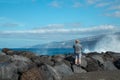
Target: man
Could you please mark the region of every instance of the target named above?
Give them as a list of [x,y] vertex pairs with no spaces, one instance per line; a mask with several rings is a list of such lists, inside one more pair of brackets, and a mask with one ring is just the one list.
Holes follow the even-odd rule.
[[73,45],[75,56],[75,63],[76,65],[80,65],[81,63],[81,59],[82,53],[81,55],[82,46],[80,45],[80,41],[79,40],[75,40],[75,44]]

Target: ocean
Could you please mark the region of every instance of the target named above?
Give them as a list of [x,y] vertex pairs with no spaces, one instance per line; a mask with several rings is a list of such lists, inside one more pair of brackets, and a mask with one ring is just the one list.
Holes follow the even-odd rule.
[[50,55],[63,54],[70,54],[74,52],[75,51],[71,48],[39,48],[41,49],[37,48],[12,48],[12,50],[23,51],[29,51],[34,53],[38,55]]

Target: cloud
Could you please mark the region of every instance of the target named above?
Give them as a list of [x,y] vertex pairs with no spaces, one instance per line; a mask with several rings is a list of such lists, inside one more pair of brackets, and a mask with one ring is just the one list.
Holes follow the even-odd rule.
[[73,5],[74,8],[78,8],[82,6],[83,5],[79,2],[75,2]]
[[84,34],[89,33],[101,32],[104,31],[102,32],[108,31],[112,31],[116,29],[116,26],[110,25],[100,25],[102,26],[98,26],[89,28],[69,28],[71,29],[67,28],[63,27],[65,28],[53,28],[49,29],[51,28],[46,29],[48,28],[43,29],[45,28],[41,29],[32,30],[20,31],[5,31],[1,32],[3,33],[6,34],[4,33],[9,34],[23,34],[21,33],[30,34],[48,34],[46,35],[50,34],[54,34],[52,35],[59,34],[77,34],[82,33],[82,34],[86,33]]
[[120,11],[116,11],[112,13],[106,13],[105,16],[108,16],[120,18]]
[[25,26],[24,24],[20,23],[8,18],[4,17],[0,17],[0,27],[12,27]]
[[112,3],[110,2],[104,2],[96,4],[96,7],[103,7],[108,6]]
[[120,5],[115,5],[113,6],[112,6],[108,9],[111,10],[120,10]]
[[60,8],[61,6],[60,2],[56,1],[52,1],[49,5],[56,8]]
[[24,26],[24,25],[17,23],[0,23],[0,27],[13,27]]
[[87,3],[90,4],[94,4],[98,2],[99,1],[101,0],[87,0]]
[[[45,28],[30,30],[25,30],[9,31],[11,30],[7,31],[1,31],[0,34],[1,37],[0,38],[0,41],[2,37],[4,39],[3,42],[10,42],[7,44],[11,44],[12,47],[14,45],[12,44],[17,44],[17,47],[21,45],[23,46],[27,44],[25,43],[27,42],[28,44],[27,45],[31,45],[29,44],[31,42],[29,41],[25,41],[28,40],[37,40],[37,41],[33,41],[33,44],[31,43],[33,45],[37,42],[37,44],[41,44],[55,41],[62,41],[74,39],[85,37],[87,37],[93,35],[97,35],[101,34],[110,33],[116,31],[116,29],[120,30],[119,28],[113,25],[99,25],[101,26],[97,26],[86,28],[81,27],[79,28],[74,27],[72,28],[60,27],[62,28],[58,27],[60,28],[55,27],[57,28]],[[23,45],[20,43],[13,43],[16,42],[24,42]],[[8,40],[11,39],[12,39],[12,41]],[[14,40],[18,39],[17,40],[17,41]],[[4,46],[3,44],[2,48]]]

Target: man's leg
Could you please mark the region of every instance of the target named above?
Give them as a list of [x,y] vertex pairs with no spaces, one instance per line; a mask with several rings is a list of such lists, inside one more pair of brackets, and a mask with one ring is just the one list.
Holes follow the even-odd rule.
[[76,55],[75,62],[76,65],[80,64],[79,63],[79,55]]
[[79,63],[81,66],[81,56],[83,55],[79,54]]

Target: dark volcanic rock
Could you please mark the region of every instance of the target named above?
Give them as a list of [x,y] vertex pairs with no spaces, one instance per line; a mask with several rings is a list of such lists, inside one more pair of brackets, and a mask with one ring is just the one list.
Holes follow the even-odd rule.
[[5,55],[1,55],[0,53],[0,63],[3,62],[9,62],[11,58],[9,57],[11,56]]
[[7,54],[7,52],[11,49],[7,48],[3,48],[1,51]]
[[88,57],[87,60],[87,65],[86,69],[88,72],[93,71],[99,71],[103,70],[100,64],[98,63],[100,62],[90,57]]
[[36,68],[32,68],[26,72],[23,73],[21,77],[21,80],[48,80],[44,78],[46,77],[44,77],[42,71],[40,69],[35,67]]
[[[66,80],[120,80],[120,78],[118,79],[115,78],[117,74],[113,76],[115,77],[110,79],[107,77],[105,77],[110,75],[107,75],[107,72],[111,71],[115,72],[116,70],[119,74],[120,64],[120,54],[118,53],[107,51],[109,52],[101,53],[93,52],[86,54],[85,53],[82,57],[82,62],[80,66],[74,65],[75,57],[73,54],[65,54],[67,55],[62,54],[51,56],[44,55],[38,56],[37,57],[34,53],[25,51],[17,51],[11,50],[7,48],[3,48],[5,49],[2,49],[2,52],[6,54],[0,54],[0,80],[64,80],[66,77]],[[103,77],[98,77],[98,79],[95,77],[94,79],[95,74],[97,77],[97,73],[98,74]],[[101,72],[102,72],[107,76],[102,75]],[[111,72],[110,77],[112,74]],[[78,74],[80,75],[75,75]],[[87,78],[86,76],[87,74]]]
[[0,80],[18,80],[19,75],[17,74],[17,70],[14,64],[13,63],[3,62],[5,63],[0,63]]
[[36,56],[35,53],[33,53],[28,51],[24,51],[18,54],[21,56],[23,56],[29,58],[29,59]]
[[98,71],[100,72],[96,71],[94,72],[89,72],[85,73],[75,74],[71,76],[69,76],[63,79],[64,80],[120,80],[120,74],[119,76],[120,72],[120,71]]
[[36,56],[31,58],[32,62],[33,62],[37,65],[39,66],[39,65],[43,64],[54,65],[54,63],[55,62],[51,61],[51,56]]
[[120,68],[120,59],[119,59],[115,61],[114,60],[114,64],[119,70]]
[[43,73],[43,75],[44,73],[47,79],[48,80],[61,80],[62,78],[62,77],[52,66],[45,64],[40,67]]
[[86,73],[87,71],[83,69],[79,66],[73,65],[72,68],[73,68],[73,72],[76,73]]
[[113,70],[111,71],[116,70],[117,70],[117,69],[112,62],[108,61],[104,62],[103,66],[104,64],[104,70],[109,70],[107,71]]
[[68,76],[73,74],[72,69],[68,66],[65,64],[63,63],[59,65],[55,65],[53,68],[59,73],[61,77]]

